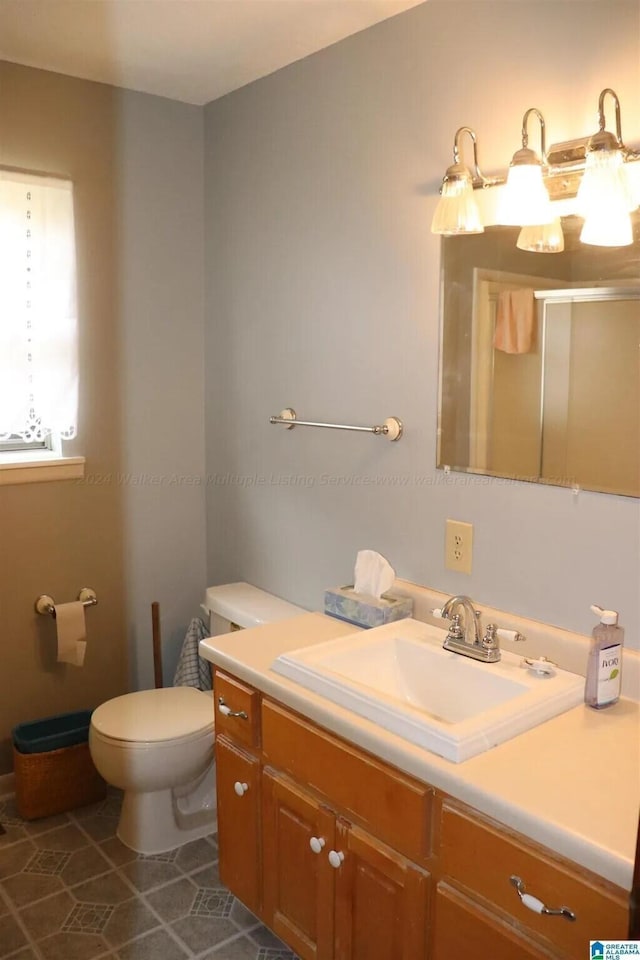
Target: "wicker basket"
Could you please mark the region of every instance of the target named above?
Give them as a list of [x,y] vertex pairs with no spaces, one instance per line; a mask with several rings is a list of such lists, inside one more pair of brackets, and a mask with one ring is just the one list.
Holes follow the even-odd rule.
[[41,753],[23,753],[14,748],[14,762],[16,805],[19,815],[26,820],[42,818],[99,801],[106,796],[106,783],[97,772],[90,754],[87,742]]

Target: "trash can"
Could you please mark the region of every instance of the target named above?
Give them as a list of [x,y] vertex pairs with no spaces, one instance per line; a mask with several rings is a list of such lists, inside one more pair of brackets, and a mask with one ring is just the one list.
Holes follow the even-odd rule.
[[96,771],[89,751],[88,736],[92,711],[85,710],[48,717],[16,725],[12,732],[15,780],[16,804],[18,812],[23,819],[30,820],[49,816],[102,800],[106,794],[106,784]]

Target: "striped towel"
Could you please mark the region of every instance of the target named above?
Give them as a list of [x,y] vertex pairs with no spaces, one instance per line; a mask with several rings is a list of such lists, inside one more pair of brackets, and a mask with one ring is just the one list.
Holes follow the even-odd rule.
[[201,618],[195,618],[191,620],[184,640],[173,682],[173,686],[192,686],[204,691],[212,689],[211,670],[208,662],[199,656],[198,647],[199,641],[210,635],[204,622]]

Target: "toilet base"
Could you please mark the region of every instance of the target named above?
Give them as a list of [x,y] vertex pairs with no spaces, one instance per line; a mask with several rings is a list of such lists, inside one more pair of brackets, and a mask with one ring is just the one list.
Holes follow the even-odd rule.
[[116,833],[123,844],[138,853],[149,855],[162,853],[213,833],[217,830],[217,813],[213,765],[199,780],[185,788],[173,788],[145,793],[125,792],[118,827]]

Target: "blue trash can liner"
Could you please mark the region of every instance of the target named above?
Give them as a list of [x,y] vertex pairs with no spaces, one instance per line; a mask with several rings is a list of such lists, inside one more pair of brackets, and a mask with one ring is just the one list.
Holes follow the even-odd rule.
[[19,724],[12,729],[13,744],[18,751],[25,754],[42,753],[76,745],[88,741],[89,728],[92,710],[85,710],[56,715],[29,722]]

